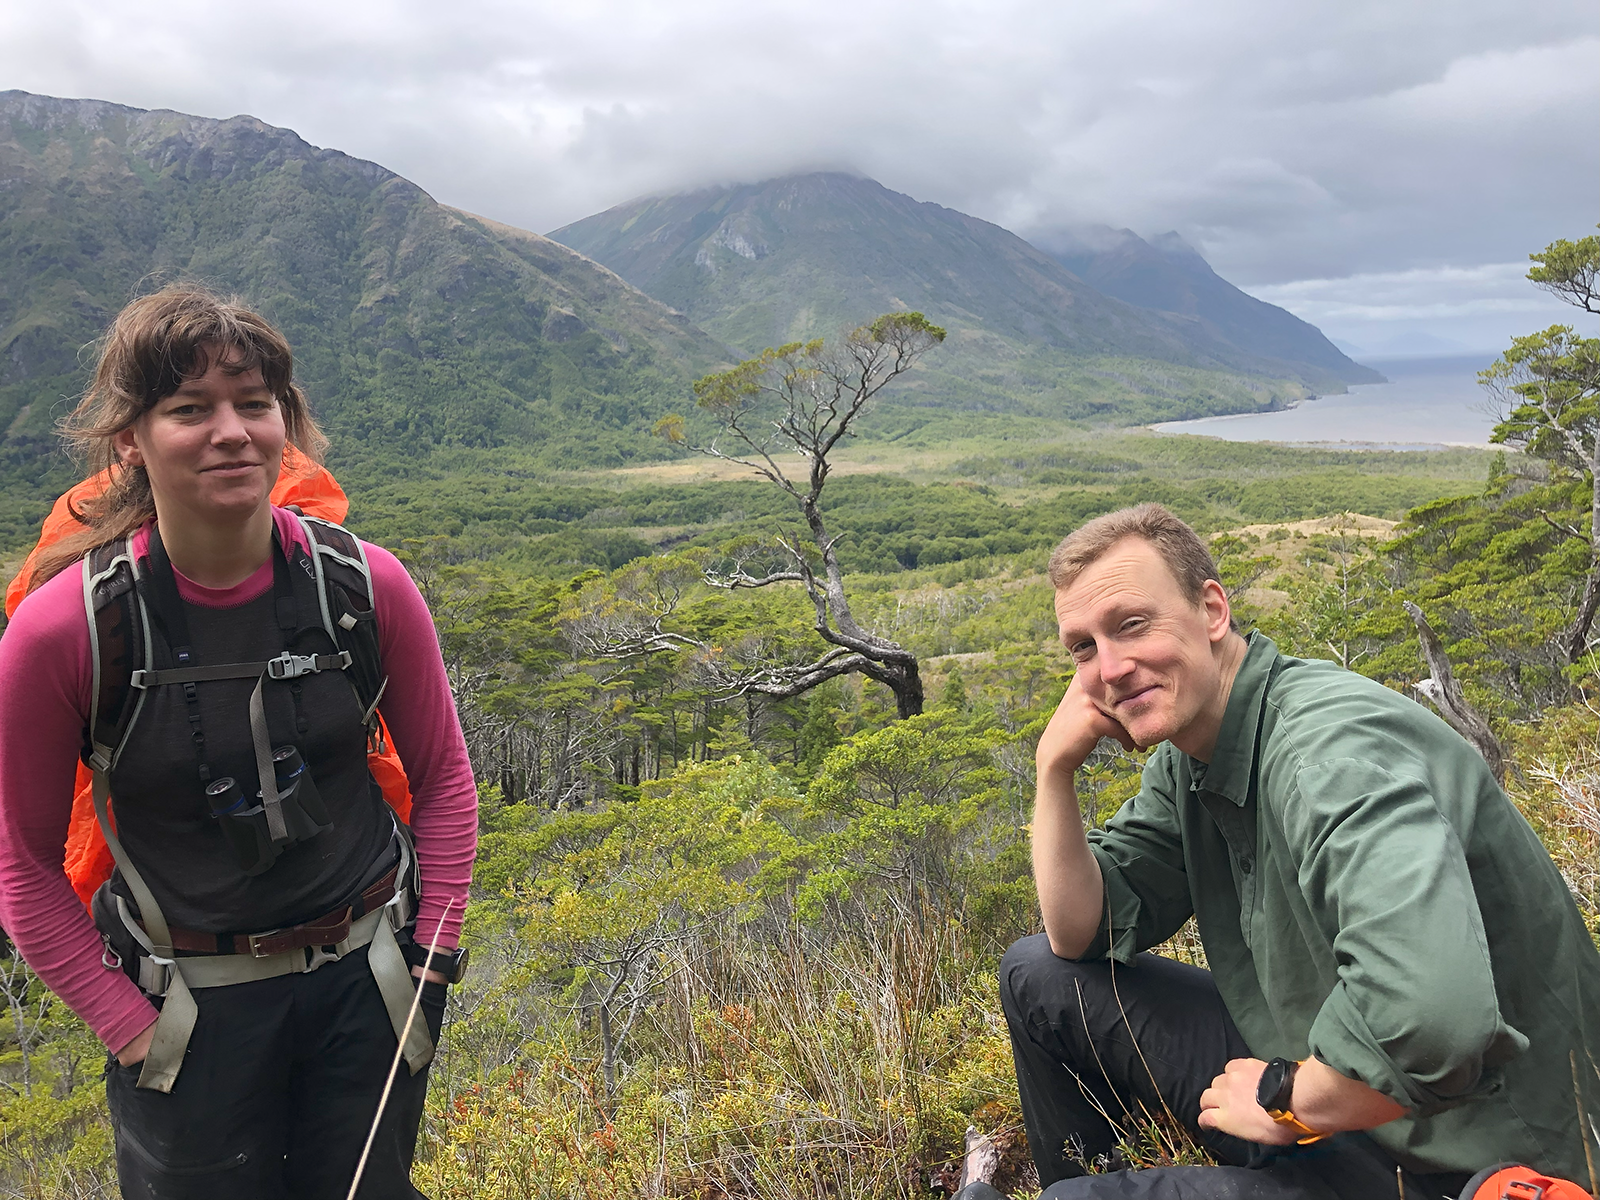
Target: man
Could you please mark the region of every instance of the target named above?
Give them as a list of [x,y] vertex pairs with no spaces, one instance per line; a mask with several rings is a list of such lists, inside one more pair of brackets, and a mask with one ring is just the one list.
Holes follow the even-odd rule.
[[[1118,1197],[1356,1200],[1454,1197],[1473,1172],[1506,1159],[1587,1181],[1572,1062],[1591,1121],[1600,1113],[1600,958],[1556,866],[1471,747],[1421,705],[1331,663],[1287,658],[1262,634],[1239,635],[1207,547],[1185,523],[1150,503],[1095,519],[1064,540],[1049,563],[1060,633],[1077,669],[1039,744],[1032,855],[1046,933],[1017,942],[1002,961],[1000,981],[1030,1145],[1048,1200]],[[1115,1156],[1117,1129],[1142,1113],[1180,1121],[1223,1166],[1183,1166],[1086,1176],[1081,1163]],[[1138,794],[1102,829],[1085,834],[1073,777],[1102,737],[1152,752]],[[1211,971],[1142,953],[1169,937],[1195,915]]]

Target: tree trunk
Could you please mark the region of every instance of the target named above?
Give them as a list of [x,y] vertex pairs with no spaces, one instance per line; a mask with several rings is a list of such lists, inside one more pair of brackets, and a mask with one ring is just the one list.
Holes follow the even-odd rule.
[[1417,686],[1418,690],[1434,702],[1448,723],[1481,754],[1498,783],[1504,784],[1506,765],[1503,749],[1485,720],[1466,700],[1440,641],[1418,606],[1405,600],[1403,606],[1417,627],[1423,655],[1431,675],[1431,687]]
[[612,1035],[609,1003],[603,999],[599,1005],[599,1021],[602,1044],[602,1064],[606,1095],[608,1102],[615,1097],[615,1048]]
[[1591,550],[1594,557],[1576,617],[1566,636],[1566,649],[1569,662],[1577,663],[1586,651],[1589,632],[1600,604],[1600,555]]
[[1588,635],[1600,603],[1600,430],[1593,440],[1589,470],[1591,478],[1591,510],[1589,536],[1591,564],[1584,591],[1574,622],[1568,632],[1566,648],[1569,662],[1578,663],[1587,648]]
[[917,665],[913,664],[896,672],[897,680],[890,685],[896,696],[898,717],[902,720],[922,714],[924,705],[924,692]]

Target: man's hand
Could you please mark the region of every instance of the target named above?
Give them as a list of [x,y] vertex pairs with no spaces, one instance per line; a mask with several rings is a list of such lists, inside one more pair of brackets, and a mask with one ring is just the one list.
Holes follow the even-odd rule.
[[155,1031],[156,1021],[152,1021],[142,1032],[116,1053],[118,1063],[124,1067],[132,1067],[142,1062],[148,1055]]
[[[1291,1111],[1306,1126],[1324,1134],[1373,1128],[1404,1116],[1409,1111],[1384,1094],[1342,1074],[1312,1056],[1301,1063],[1295,1077]],[[1256,1100],[1260,1077],[1266,1065],[1261,1059],[1233,1059],[1202,1095],[1198,1125],[1262,1144],[1287,1145],[1304,1136],[1274,1121]]]
[[1094,704],[1081,684],[1083,672],[1075,673],[1061,701],[1041,737],[1036,750],[1036,761],[1041,779],[1047,774],[1065,773],[1069,777],[1082,766],[1102,738],[1117,740],[1126,749],[1135,749],[1135,743],[1124,727]]
[[1198,1123],[1201,1128],[1212,1129],[1260,1144],[1291,1145],[1300,1137],[1292,1128],[1278,1124],[1257,1102],[1257,1089],[1266,1064],[1262,1059],[1233,1059],[1226,1066],[1224,1073],[1214,1078],[1209,1088],[1201,1094]]

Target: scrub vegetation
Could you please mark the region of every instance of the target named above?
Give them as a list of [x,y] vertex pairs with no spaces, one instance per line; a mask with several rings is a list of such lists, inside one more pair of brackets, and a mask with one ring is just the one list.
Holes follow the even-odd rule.
[[[678,467],[558,475],[508,453],[495,466],[438,456],[406,477],[346,472],[357,532],[401,551],[433,610],[479,780],[482,842],[465,934],[474,969],[456,990],[434,1076],[415,1180],[437,1200],[539,1197],[922,1197],[951,1191],[968,1126],[996,1137],[1006,1186],[1025,1196],[1030,1173],[994,970],[1009,941],[1039,927],[1027,854],[1034,743],[1068,680],[1042,569],[1048,546],[1082,519],[1140,500],[1162,500],[1208,535],[1240,615],[1293,654],[1332,659],[1408,694],[1428,675],[1404,601],[1420,605],[1445,645],[1465,693],[1509,751],[1508,793],[1549,847],[1592,931],[1600,937],[1600,665],[1589,645],[1568,653],[1591,571],[1594,413],[1576,403],[1542,419],[1577,439],[1541,439],[1525,403],[1501,432],[1508,450],[1398,454],[1292,450],[1004,418],[921,434],[886,407],[840,460],[826,499],[851,608],[862,626],[916,653],[927,703],[903,721],[886,686],[849,675],[783,700],[729,689],[739,663],[810,660],[825,650],[801,584],[736,594],[706,585],[704,572],[758,538],[793,530],[787,498],[770,485]],[[0,965],[10,1015],[0,1019],[0,1194],[42,1198],[113,1195],[98,1045],[13,957]],[[1505,382],[1523,402],[1570,382],[1596,346],[1548,336]],[[1140,756],[1103,748],[1085,769],[1084,818],[1100,825],[1137,789]],[[1162,1113],[1130,1126],[1128,1156],[1149,1164],[1193,1155]],[[673,636],[622,650],[604,635],[622,624]],[[1203,962],[1192,927],[1164,952]]]

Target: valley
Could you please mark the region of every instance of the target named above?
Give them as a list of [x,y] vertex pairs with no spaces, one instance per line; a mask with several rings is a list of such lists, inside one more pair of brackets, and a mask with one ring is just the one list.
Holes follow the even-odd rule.
[[[642,198],[541,235],[440,204],[402,176],[245,116],[225,120],[0,91],[0,573],[9,577],[76,468],[56,446],[54,425],[83,387],[94,340],[125,300],[165,279],[201,279],[250,299],[289,334],[357,535],[398,554],[428,605],[476,780],[479,842],[463,936],[473,961],[444,1018],[413,1178],[435,1200],[678,1196],[700,1200],[911,1199],[954,1192],[969,1127],[993,1138],[1006,1188],[1036,1196],[998,986],[1005,947],[1041,927],[1030,856],[1036,746],[1071,678],[1043,568],[1055,543],[1091,517],[1150,500],[1166,505],[1205,538],[1239,624],[1297,657],[1330,660],[1421,702],[1429,671],[1409,604],[1432,620],[1459,685],[1514,764],[1505,789],[1555,861],[1588,928],[1600,940],[1600,665],[1583,611],[1596,480],[1528,404],[1484,445],[1391,452],[1155,432],[1157,422],[1266,411],[1380,381],[1307,324],[1232,287],[1181,239],[1095,226],[1038,247],[996,225],[833,171]],[[831,654],[799,578],[823,560],[791,497],[740,465],[699,456],[656,434],[659,422],[701,442],[719,430],[693,384],[777,343],[819,337],[897,310],[922,312],[950,335],[865,412],[832,453],[821,505],[853,622],[906,654],[920,690],[913,703],[858,669],[787,694],[761,685]],[[111,1197],[116,1186],[100,1044],[16,954],[0,956],[0,1191],[47,1200]],[[1103,739],[1077,777],[1082,819],[1098,828],[1140,789],[1146,755]],[[1138,1167],[1209,1161],[1203,1148],[1167,1120],[1130,1117],[1117,1131],[1123,1159]],[[1192,919],[1154,951],[1205,966],[1206,948]],[[1593,406],[1573,409],[1574,437],[1596,437]],[[790,572],[768,587],[743,585],[773,566]]]

